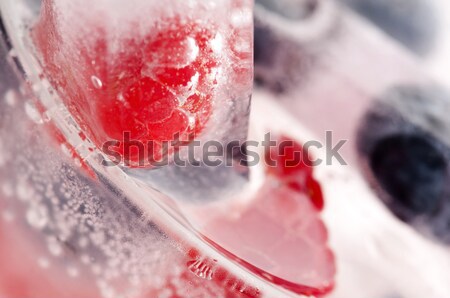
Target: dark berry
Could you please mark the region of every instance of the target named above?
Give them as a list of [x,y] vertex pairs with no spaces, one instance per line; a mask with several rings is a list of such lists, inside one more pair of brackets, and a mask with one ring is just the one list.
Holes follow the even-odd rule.
[[379,141],[375,147],[370,157],[370,166],[376,178],[384,189],[400,204],[405,208],[417,215],[427,214],[431,214],[436,211],[443,196],[445,183],[447,178],[447,163],[446,159],[434,144],[432,139],[417,135],[404,135],[400,134],[387,137]]

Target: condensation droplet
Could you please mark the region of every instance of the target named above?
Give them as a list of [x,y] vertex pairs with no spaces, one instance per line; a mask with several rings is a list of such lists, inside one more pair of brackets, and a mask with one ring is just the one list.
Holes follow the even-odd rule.
[[96,89],[101,89],[103,87],[103,83],[102,82],[98,77],[94,76],[92,76],[91,79],[91,81],[93,85]]
[[43,122],[42,118],[35,105],[31,101],[27,101],[25,104],[25,111],[28,117],[37,124],[42,124]]
[[29,224],[33,227],[37,229],[42,229],[47,225],[48,219],[47,210],[45,207],[41,206],[36,206],[38,207],[32,207],[27,211],[26,215],[26,219]]

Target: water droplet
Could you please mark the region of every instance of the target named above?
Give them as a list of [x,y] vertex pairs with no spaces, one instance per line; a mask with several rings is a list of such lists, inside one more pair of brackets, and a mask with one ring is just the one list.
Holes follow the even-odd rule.
[[29,224],[33,227],[37,229],[42,229],[46,226],[48,221],[47,210],[45,207],[41,206],[36,206],[38,207],[32,207],[27,211],[26,215],[26,219]]
[[103,83],[102,82],[98,77],[94,76],[92,76],[91,79],[91,81],[93,85],[96,89],[101,89],[103,87]]
[[43,122],[42,118],[35,105],[31,101],[27,101],[25,104],[25,111],[28,117],[33,121],[38,124],[42,124]]

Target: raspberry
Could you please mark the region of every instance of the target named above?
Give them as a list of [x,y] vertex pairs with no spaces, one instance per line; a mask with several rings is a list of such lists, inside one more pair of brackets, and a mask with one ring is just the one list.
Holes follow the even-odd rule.
[[267,173],[276,177],[284,184],[285,184],[295,191],[306,194],[310,199],[318,210],[322,210],[324,206],[324,200],[320,185],[313,177],[313,169],[311,159],[306,151],[300,144],[287,137],[283,136],[279,138],[277,147],[271,149],[266,155]]
[[137,36],[124,36],[113,43],[122,50],[114,50],[110,48],[110,42],[106,39],[105,28],[97,27],[93,28],[89,40],[75,29],[70,33],[61,34],[58,30],[58,19],[54,13],[52,0],[45,0],[39,21],[33,30],[33,38],[40,57],[44,72],[86,135],[100,148],[106,141],[118,141],[117,152],[125,159],[124,164],[133,167],[151,167],[149,160],[161,158],[152,150],[146,150],[149,159],[139,158],[144,154],[133,154],[125,155],[124,133],[128,133],[132,139],[145,143],[154,141],[153,147],[161,147],[161,142],[174,140],[176,135],[190,140],[202,132],[212,113],[212,102],[218,85],[216,75],[221,63],[211,46],[211,42],[215,37],[212,26],[188,20],[182,20],[176,16],[169,19],[159,20],[142,39]]
[[[295,176],[297,174],[304,173],[307,175],[312,175],[312,163],[308,154],[301,145],[289,138],[284,136],[283,136],[278,139],[276,148],[272,148],[270,152],[266,152],[266,158],[267,162],[270,166],[268,170],[278,176],[285,177]],[[270,162],[271,159],[274,162]]]

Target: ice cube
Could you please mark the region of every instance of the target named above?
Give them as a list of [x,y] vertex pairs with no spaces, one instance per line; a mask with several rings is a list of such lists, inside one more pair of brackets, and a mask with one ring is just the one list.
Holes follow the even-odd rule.
[[[187,1],[176,1],[168,5],[155,1],[100,1],[82,4],[64,0],[45,0],[39,21],[33,28],[32,36],[46,77],[57,92],[84,134],[116,164],[132,168],[127,171],[133,176],[151,180],[152,174],[136,168],[154,168],[154,162],[166,158],[171,162],[179,149],[173,142],[190,143],[194,140],[204,142],[213,140],[223,143],[230,141],[243,142],[247,136],[250,98],[252,83],[252,7],[250,1],[223,0],[211,2]],[[212,171],[207,171],[192,178],[199,181],[211,177]],[[240,179],[241,175],[228,169],[227,173]],[[167,141],[169,148],[165,152],[164,145]],[[193,180],[189,185],[198,185]],[[219,175],[226,173],[221,169]],[[156,178],[151,184],[156,185]]]

